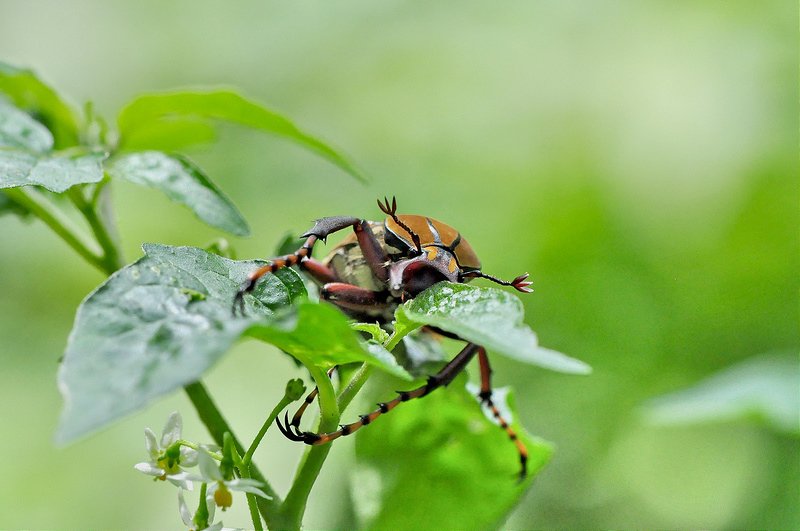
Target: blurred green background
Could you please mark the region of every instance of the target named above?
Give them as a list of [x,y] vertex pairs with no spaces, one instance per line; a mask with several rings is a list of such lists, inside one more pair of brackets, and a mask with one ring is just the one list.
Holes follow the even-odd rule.
[[[241,257],[267,257],[285,231],[302,232],[315,217],[343,214],[379,218],[375,197],[396,194],[402,212],[434,216],[460,229],[480,254],[487,272],[508,278],[528,270],[537,291],[524,299],[529,322],[545,345],[583,359],[596,368],[591,377],[565,376],[495,358],[495,383],[514,386],[523,422],[530,431],[557,444],[558,452],[506,524],[510,528],[800,528],[800,439],[752,419],[662,427],[647,421],[640,408],[648,399],[693,385],[707,376],[766,352],[798,352],[798,3],[790,1],[708,2],[629,1],[379,2],[15,1],[0,1],[0,59],[33,69],[76,104],[91,100],[108,120],[135,94],[189,85],[234,85],[343,149],[374,178],[366,187],[314,156],[283,141],[236,128],[225,129],[217,146],[189,153],[234,200],[253,226],[253,238],[231,240]],[[54,382],[58,362],[79,301],[103,279],[39,223],[0,218],[0,417],[3,423],[0,528],[179,528],[175,490],[137,474],[131,465],[145,458],[142,428],[160,429],[170,410],[183,411],[187,438],[208,439],[184,395],[177,394],[75,445],[56,449],[51,441],[62,404]],[[208,376],[207,383],[243,439],[251,438],[291,377],[306,376],[270,347],[250,341],[239,345]],[[138,258],[142,241],[199,246],[220,235],[154,192],[119,181],[113,189],[127,261]],[[354,443],[338,441],[310,500],[306,528],[350,526],[346,479]],[[282,491],[302,449],[271,430],[256,459]],[[224,520],[228,526],[249,524],[241,501]]]

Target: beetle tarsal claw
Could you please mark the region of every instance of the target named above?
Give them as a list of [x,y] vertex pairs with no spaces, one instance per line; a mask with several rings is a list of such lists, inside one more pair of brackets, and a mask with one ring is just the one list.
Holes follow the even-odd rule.
[[527,272],[521,275],[520,275],[514,279],[511,283],[512,287],[523,293],[530,293],[534,291],[528,286],[532,285],[532,282],[524,280],[528,278],[529,274]]

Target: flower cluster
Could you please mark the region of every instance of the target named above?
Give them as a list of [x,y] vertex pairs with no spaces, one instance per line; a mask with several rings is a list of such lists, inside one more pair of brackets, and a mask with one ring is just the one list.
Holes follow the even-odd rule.
[[[217,531],[222,529],[222,523],[212,524],[215,508],[219,507],[224,511],[232,505],[233,499],[232,491],[248,493],[268,499],[268,495],[261,490],[262,483],[252,479],[234,477],[233,455],[235,451],[232,444],[226,444],[222,454],[216,452],[219,448],[205,445],[201,446],[182,439],[182,418],[178,412],[174,412],[169,416],[159,440],[151,429],[145,427],[145,446],[150,458],[147,462],[136,463],[135,469],[158,480],[166,481],[178,487],[179,512],[184,523],[191,530]],[[192,515],[184,499],[184,491],[193,490],[193,483],[201,483],[201,497],[198,509]],[[198,465],[199,474],[194,474],[186,470]]]

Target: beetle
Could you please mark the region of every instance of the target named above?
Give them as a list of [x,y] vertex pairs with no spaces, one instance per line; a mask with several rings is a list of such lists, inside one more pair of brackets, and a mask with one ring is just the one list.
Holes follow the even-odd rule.
[[[253,271],[236,294],[233,308],[244,314],[244,296],[253,291],[259,279],[284,267],[298,266],[321,284],[320,298],[337,306],[348,315],[360,321],[390,322],[398,305],[440,281],[463,283],[479,277],[527,293],[532,292],[527,272],[508,282],[482,272],[480,260],[471,245],[453,227],[427,216],[397,214],[397,201],[393,196],[391,204],[387,198],[377,204],[387,217],[381,222],[345,216],[328,217],[317,220],[312,228],[301,236],[306,241],[295,253],[271,259],[270,263]],[[283,422],[276,418],[280,431],[289,439],[311,445],[326,444],[340,437],[349,435],[406,401],[425,396],[437,389],[448,385],[477,354],[481,374],[480,401],[487,406],[500,426],[517,447],[520,463],[520,479],[527,475],[527,450],[493,402],[490,378],[491,370],[485,348],[468,341],[463,350],[422,386],[409,391],[402,391],[391,401],[379,403],[378,409],[359,417],[359,421],[343,425],[336,432],[320,433],[300,431],[299,424],[305,409],[316,398],[317,388],[310,393],[290,421],[286,412]],[[322,262],[311,257],[316,242],[348,227],[354,231],[337,245]],[[457,339],[456,335],[428,326],[434,332]]]

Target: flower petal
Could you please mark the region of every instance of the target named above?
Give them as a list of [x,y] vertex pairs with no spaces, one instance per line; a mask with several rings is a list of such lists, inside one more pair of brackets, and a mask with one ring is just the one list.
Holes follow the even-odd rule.
[[181,490],[193,491],[193,483],[189,480],[184,478],[180,478],[179,475],[173,475],[169,476],[166,476],[166,480]]
[[158,458],[161,452],[157,442],[157,438],[154,432],[149,428],[144,428],[145,438],[145,445],[149,455],[154,461]]
[[208,481],[222,481],[223,477],[215,460],[205,451],[200,451],[198,454],[198,462],[201,475]]
[[141,462],[134,465],[135,469],[145,474],[158,477],[165,475],[165,470],[158,467],[149,462]]
[[253,494],[266,499],[273,499],[255,485],[259,486],[263,483],[250,479],[237,479],[235,480],[225,482],[226,486],[231,490]]
[[178,489],[178,495],[179,511],[183,522],[186,526],[190,528],[194,526],[192,513],[189,510],[184,498],[182,489]]
[[181,446],[180,466],[184,468],[192,467],[197,465],[198,461],[198,452],[190,448],[183,446]]
[[180,439],[182,430],[182,418],[179,412],[176,411],[171,413],[165,424],[162,434],[161,443],[161,447],[165,449],[179,439]]

